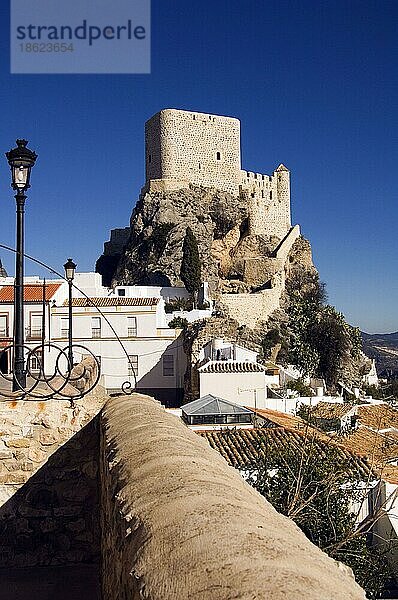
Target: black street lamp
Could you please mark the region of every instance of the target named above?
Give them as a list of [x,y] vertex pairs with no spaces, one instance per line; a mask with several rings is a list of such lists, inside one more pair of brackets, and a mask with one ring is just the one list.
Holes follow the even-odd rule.
[[15,342],[13,376],[13,391],[17,391],[25,388],[26,384],[26,373],[24,367],[24,317],[23,306],[24,300],[23,296],[24,290],[24,209],[26,197],[25,192],[30,186],[30,178],[31,170],[34,165],[37,158],[37,154],[26,147],[28,143],[27,140],[21,139],[16,140],[17,147],[5,153],[12,172],[12,188],[17,191],[15,196],[16,202],[17,225],[16,238],[16,263],[14,291],[14,320]]
[[73,281],[75,273],[76,265],[70,257],[64,265],[65,272],[65,276],[68,282],[69,290],[69,302],[68,321],[69,321],[68,328],[68,356],[69,370],[73,369],[73,355],[72,346],[73,342],[72,337],[72,289]]

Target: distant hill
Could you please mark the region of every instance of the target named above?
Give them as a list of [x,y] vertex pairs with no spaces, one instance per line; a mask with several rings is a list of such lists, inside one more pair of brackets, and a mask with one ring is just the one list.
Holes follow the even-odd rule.
[[377,370],[379,374],[386,370],[390,370],[394,372],[398,375],[398,332],[386,334],[370,334],[362,332],[363,346],[365,354],[371,358],[375,358],[376,362]]

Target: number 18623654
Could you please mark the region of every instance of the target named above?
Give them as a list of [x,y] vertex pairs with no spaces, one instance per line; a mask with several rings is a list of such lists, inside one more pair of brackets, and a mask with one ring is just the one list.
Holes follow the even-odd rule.
[[45,53],[49,52],[58,53],[73,52],[74,48],[72,43],[46,43],[20,43],[19,46],[21,52],[32,53]]

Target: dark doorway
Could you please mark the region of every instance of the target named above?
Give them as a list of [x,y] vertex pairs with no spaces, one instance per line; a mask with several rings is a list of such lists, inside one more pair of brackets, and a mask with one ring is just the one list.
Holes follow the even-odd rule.
[[4,374],[8,374],[9,372],[9,350],[4,351],[3,349],[0,354],[0,372]]

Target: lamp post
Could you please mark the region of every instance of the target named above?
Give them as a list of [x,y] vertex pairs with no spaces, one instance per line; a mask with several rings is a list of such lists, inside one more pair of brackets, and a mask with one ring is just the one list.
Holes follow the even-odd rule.
[[69,370],[71,371],[73,367],[73,355],[72,346],[73,342],[72,337],[72,289],[73,281],[75,273],[76,265],[70,257],[64,266],[65,272],[65,276],[68,282],[69,290],[68,328],[68,356]]
[[26,373],[24,367],[24,315],[23,311],[24,275],[24,209],[26,197],[25,192],[30,186],[30,178],[31,170],[35,163],[37,157],[36,153],[26,147],[28,143],[27,140],[21,139],[16,140],[17,147],[5,153],[12,172],[12,187],[15,191],[17,221],[16,240],[16,262],[14,292],[14,330],[15,340],[13,378],[13,391],[17,391],[26,387]]

